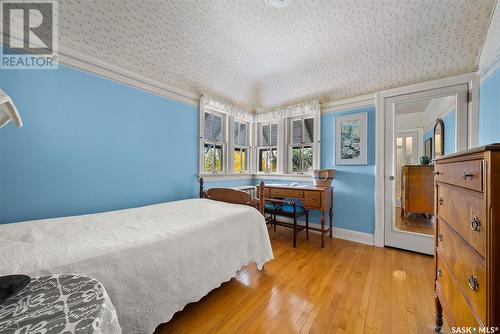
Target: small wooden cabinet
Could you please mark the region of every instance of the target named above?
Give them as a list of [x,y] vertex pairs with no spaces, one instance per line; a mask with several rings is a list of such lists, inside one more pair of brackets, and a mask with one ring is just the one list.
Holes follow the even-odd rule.
[[402,204],[401,216],[405,215],[409,212],[427,214],[432,215],[434,212],[434,202],[433,204],[434,193],[433,184],[434,186],[433,166],[429,165],[408,165],[403,166],[402,175],[402,181],[401,185],[402,189],[401,194],[401,206]]
[[443,313],[451,327],[493,327],[500,326],[500,267],[498,268],[500,257],[500,143],[445,156],[436,160],[435,171],[435,209],[436,219],[435,242],[435,287],[436,309],[436,331],[440,330],[443,323]]

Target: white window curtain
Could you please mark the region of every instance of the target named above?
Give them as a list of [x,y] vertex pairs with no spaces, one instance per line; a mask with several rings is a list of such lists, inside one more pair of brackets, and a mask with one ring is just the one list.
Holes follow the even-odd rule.
[[315,116],[320,114],[321,108],[319,101],[315,100],[299,104],[278,108],[271,111],[255,114],[255,122],[269,122],[278,120],[283,118],[298,117],[308,115],[315,115]]
[[229,102],[219,99],[208,94],[204,94],[201,98],[200,103],[200,108],[206,108],[214,110],[220,113],[222,113],[247,122],[253,123],[254,119],[254,115],[251,113]]

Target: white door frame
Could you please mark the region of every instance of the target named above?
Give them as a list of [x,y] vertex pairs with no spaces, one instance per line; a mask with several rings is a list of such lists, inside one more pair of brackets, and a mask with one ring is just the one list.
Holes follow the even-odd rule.
[[432,89],[442,88],[459,84],[467,84],[471,93],[471,99],[468,104],[468,147],[473,147],[477,146],[478,140],[479,79],[477,73],[469,73],[460,75],[397,88],[379,92],[376,95],[376,143],[375,148],[376,162],[375,173],[376,171],[375,216],[374,246],[384,247],[385,206],[385,160],[386,162],[385,149],[386,145],[385,141],[386,99],[400,95],[419,92]]

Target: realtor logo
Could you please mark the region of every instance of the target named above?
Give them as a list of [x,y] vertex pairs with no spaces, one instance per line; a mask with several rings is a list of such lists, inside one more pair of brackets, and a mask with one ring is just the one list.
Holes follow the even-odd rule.
[[57,23],[58,13],[57,0],[0,0],[1,4],[1,18],[2,40],[0,66],[1,69],[50,69],[57,68],[58,25]]

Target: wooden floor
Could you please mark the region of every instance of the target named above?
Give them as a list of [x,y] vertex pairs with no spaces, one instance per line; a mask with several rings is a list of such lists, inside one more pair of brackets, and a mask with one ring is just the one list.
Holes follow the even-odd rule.
[[396,206],[395,211],[395,226],[398,230],[425,234],[430,235],[434,235],[434,223],[431,218],[425,217],[423,215],[410,213],[401,218],[401,208]]
[[243,268],[237,276],[196,303],[189,304],[183,311],[177,313],[170,322],[159,327],[156,333],[369,333],[433,333],[434,311],[432,275],[433,257],[387,248],[372,247],[337,239],[327,240],[325,249],[320,248],[319,234],[311,233],[310,240],[306,241],[304,235],[299,235],[297,248],[293,249],[291,245],[291,230],[279,227],[277,232],[270,231],[275,260],[265,265],[264,271],[258,271],[254,264]]

